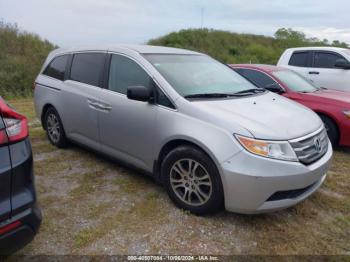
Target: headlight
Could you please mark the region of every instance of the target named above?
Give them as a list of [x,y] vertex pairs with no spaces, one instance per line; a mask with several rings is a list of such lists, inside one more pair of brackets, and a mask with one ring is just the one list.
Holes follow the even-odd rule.
[[238,135],[235,136],[242,146],[248,151],[254,154],[265,157],[282,160],[293,161],[299,161],[294,151],[289,143],[285,141],[273,141],[259,140]]
[[343,111],[343,113],[344,113],[346,117],[350,119],[350,110],[346,110],[348,111]]

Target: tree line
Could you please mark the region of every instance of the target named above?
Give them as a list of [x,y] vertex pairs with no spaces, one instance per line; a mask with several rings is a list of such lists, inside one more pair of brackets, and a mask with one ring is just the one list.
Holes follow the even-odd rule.
[[[314,38],[307,38],[304,33],[290,29],[282,28],[275,33],[274,37],[269,37],[260,35],[246,34],[239,34],[226,31],[207,29],[189,29],[171,33],[156,39],[149,40],[148,44],[175,47],[188,49],[206,53],[224,63],[260,63],[275,64],[283,51],[288,47],[309,46],[327,46],[348,47],[348,44],[338,41],[329,42],[327,39],[321,40]],[[15,24],[11,24],[0,21],[0,96],[7,98],[31,96],[33,83],[48,53],[58,47],[35,34],[20,30]]]
[[253,63],[276,64],[280,56],[286,48],[308,46],[331,46],[348,48],[348,44],[336,40],[331,42],[326,39],[322,40],[315,38],[309,38],[302,32],[296,31],[290,28],[282,28],[277,30],[273,37],[269,37],[261,35],[245,34],[240,34],[226,31],[209,29],[189,29],[171,33],[162,37],[150,40],[147,44],[183,48],[206,53],[224,63]]

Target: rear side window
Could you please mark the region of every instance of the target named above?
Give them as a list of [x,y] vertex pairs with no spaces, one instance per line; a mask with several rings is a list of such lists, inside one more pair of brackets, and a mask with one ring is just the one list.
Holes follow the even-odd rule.
[[59,80],[63,81],[64,79],[65,72],[68,59],[68,55],[61,55],[63,56],[59,56],[53,59],[51,62],[46,68],[43,73],[43,74],[54,78]]
[[236,71],[248,80],[255,85],[260,88],[264,88],[276,85],[277,83],[270,77],[264,73],[260,72],[256,70],[246,69],[238,69]]
[[126,94],[128,86],[144,86],[148,88],[152,88],[152,80],[150,76],[146,73],[142,67],[132,60],[124,56],[118,55],[112,55],[109,76],[108,89],[122,94]]
[[293,66],[302,67],[306,67],[308,66],[308,62],[309,52],[294,52],[291,57],[289,63],[289,65]]
[[76,81],[87,84],[95,86],[100,86],[100,82],[102,78],[102,75],[104,67],[105,58],[105,54],[99,53],[80,53],[74,55],[72,63],[70,75],[70,79]]
[[340,55],[335,53],[325,52],[315,52],[314,59],[314,67],[317,68],[335,68],[335,64],[338,59],[346,59]]

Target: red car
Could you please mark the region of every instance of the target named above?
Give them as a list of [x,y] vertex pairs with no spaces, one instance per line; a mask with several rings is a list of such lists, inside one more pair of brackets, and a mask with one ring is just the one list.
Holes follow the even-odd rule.
[[263,88],[276,93],[300,103],[316,112],[320,116],[324,123],[331,141],[333,145],[350,146],[350,92],[331,90],[317,87],[297,73],[288,69],[280,67],[268,65],[236,64],[228,65],[238,73],[258,87]]

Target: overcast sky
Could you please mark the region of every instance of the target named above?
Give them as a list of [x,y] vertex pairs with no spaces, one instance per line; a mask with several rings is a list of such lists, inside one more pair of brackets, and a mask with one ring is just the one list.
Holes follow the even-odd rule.
[[[62,47],[73,45],[91,44],[144,43],[148,40],[180,29],[205,27],[240,32],[268,35],[272,36],[277,29],[283,27],[290,27],[303,31],[309,36],[332,40],[336,39],[350,43],[350,0],[342,0],[323,1],[317,0],[195,0],[59,0],[0,0],[0,18],[6,22],[17,23],[20,28],[34,32],[54,43]],[[203,9],[203,23],[200,17]]]

